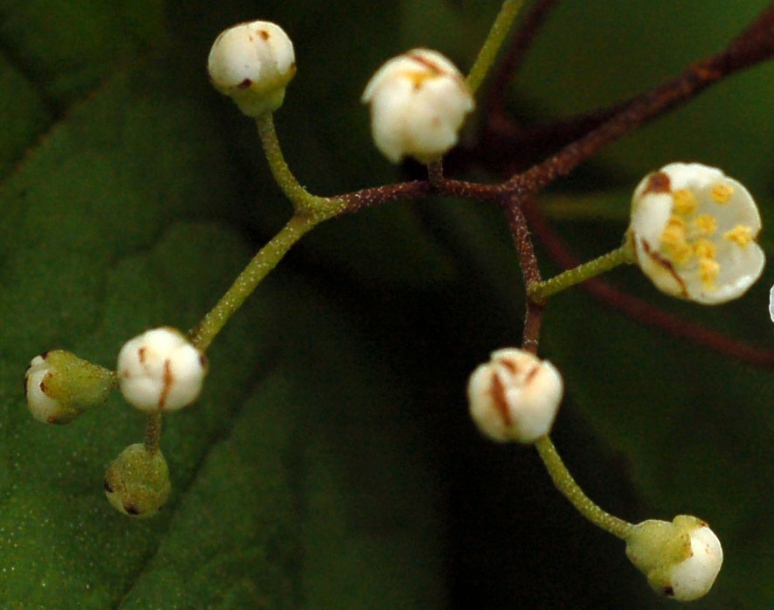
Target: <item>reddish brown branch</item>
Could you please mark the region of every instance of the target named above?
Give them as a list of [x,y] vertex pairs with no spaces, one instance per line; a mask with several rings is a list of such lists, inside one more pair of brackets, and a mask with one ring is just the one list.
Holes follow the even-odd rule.
[[488,185],[456,180],[445,179],[441,175],[434,177],[438,184],[432,184],[428,181],[424,180],[400,183],[364,189],[335,197],[345,203],[344,213],[355,213],[365,209],[400,200],[411,200],[424,198],[431,194],[438,194],[444,196],[480,201],[500,201],[502,194],[498,186]]
[[[526,218],[522,210],[519,200],[514,197],[510,197],[505,200],[503,207],[514,241],[522,272],[524,285],[526,293],[530,284],[541,281],[542,278],[535,253]],[[537,353],[542,319],[543,306],[528,300],[522,343],[522,348],[533,353]]]
[[[598,277],[585,281],[581,286],[602,303],[641,323],[661,329],[666,333],[689,341],[745,363],[764,368],[774,368],[774,352],[761,347],[757,347],[696,324],[664,311],[611,286]],[[523,210],[534,234],[554,260],[564,269],[570,269],[581,263],[534,205],[526,205]]]
[[694,63],[679,77],[636,98],[608,121],[578,140],[567,146],[554,156],[524,172],[513,177],[504,185],[506,189],[518,185],[527,192],[535,193],[559,177],[567,174],[584,161],[600,152],[610,144],[647,121],[690,99],[714,83],[732,74],[770,58],[774,55],[774,6],[770,6],[738,37],[722,52],[705,60]]

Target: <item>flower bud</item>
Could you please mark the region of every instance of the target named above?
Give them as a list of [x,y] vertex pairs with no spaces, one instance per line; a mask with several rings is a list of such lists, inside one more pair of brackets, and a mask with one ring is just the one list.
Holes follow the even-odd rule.
[[370,104],[372,136],[377,147],[391,162],[397,163],[405,156],[411,156],[424,163],[437,160],[457,143],[459,131],[466,115],[474,109],[474,101],[461,73],[447,58],[434,51],[423,49],[415,49],[386,62],[374,75],[367,85],[362,97],[363,103]]
[[222,93],[232,98],[244,114],[254,117],[277,110],[283,103],[286,87],[295,74],[296,68],[293,44],[283,29],[273,23],[262,20],[237,25],[222,32],[215,41],[209,54],[208,69],[213,86]]
[[28,407],[34,418],[44,423],[55,424],[68,424],[88,409],[102,405],[115,385],[115,376],[111,371],[82,359],[69,352],[62,350],[52,350],[33,358],[25,374],[25,388]]
[[106,472],[104,483],[104,489],[110,503],[120,512],[126,515],[141,518],[151,517],[159,511],[167,501],[171,491],[171,485],[167,463],[161,451],[150,452],[142,442],[129,446],[111,463]]
[[468,397],[471,416],[483,434],[498,442],[515,441],[528,444],[549,433],[563,395],[563,383],[560,374],[550,362],[541,360],[531,353],[519,349],[511,348],[494,351],[489,362],[481,365],[473,372],[468,385]]
[[761,220],[754,200],[742,184],[724,175],[720,170],[695,163],[673,163],[645,177],[634,192],[630,225],[628,233],[634,247],[638,265],[660,290],[671,295],[705,304],[718,304],[740,297],[761,275],[765,262],[765,254],[755,241],[761,227]]
[[680,601],[692,601],[705,595],[711,588],[720,570],[723,560],[723,551],[719,540],[706,523],[692,516],[681,515],[674,518],[673,522],[649,520],[636,525],[627,541],[626,555],[635,566],[646,575],[650,585],[656,592]]
[[129,403],[144,411],[174,411],[186,406],[193,402],[199,395],[207,368],[207,363],[204,354],[194,347],[183,334],[173,328],[163,327],[147,331],[126,343],[119,353],[117,371],[121,392]]

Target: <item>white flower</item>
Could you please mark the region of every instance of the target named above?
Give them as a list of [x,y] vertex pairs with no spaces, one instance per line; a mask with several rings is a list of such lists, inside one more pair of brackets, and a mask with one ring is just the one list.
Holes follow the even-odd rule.
[[774,323],[774,286],[770,291],[769,313],[772,320]]
[[279,108],[283,102],[286,87],[295,74],[296,68],[293,44],[283,29],[273,23],[264,21],[255,21],[237,25],[222,32],[215,41],[209,55],[208,69],[213,85],[222,93],[231,97],[246,116],[256,117]]
[[750,194],[742,184],[724,175],[720,170],[695,163],[673,163],[645,177],[634,192],[629,236],[634,246],[637,262],[645,274],[665,293],[705,304],[718,304],[740,297],[761,275],[765,262],[764,253],[755,241],[761,227],[759,212]]
[[434,51],[423,49],[415,49],[386,62],[374,75],[367,85],[362,97],[363,103],[370,104],[372,135],[377,148],[393,163],[397,163],[405,156],[412,156],[424,163],[438,159],[457,143],[459,131],[467,114],[474,109],[474,101],[461,73],[447,58]]
[[185,336],[175,329],[164,327],[150,330],[127,342],[120,351],[118,358],[117,372],[121,391],[128,402],[142,410],[149,411],[170,411],[177,410],[191,403],[198,397],[207,368],[206,357],[191,344]]
[[722,546],[718,538],[705,522],[692,516],[681,515],[674,518],[673,523],[657,520],[649,520],[636,525],[627,541],[627,555],[634,565],[645,574],[650,585],[656,592],[680,601],[692,601],[705,595],[711,588],[721,568],[723,560]]
[[479,366],[471,375],[468,386],[468,397],[471,416],[481,432],[492,439],[500,442],[515,441],[523,443],[531,443],[549,433],[562,398],[563,384],[560,374],[550,362],[541,360],[531,353],[519,349],[509,348],[492,352],[490,361]]

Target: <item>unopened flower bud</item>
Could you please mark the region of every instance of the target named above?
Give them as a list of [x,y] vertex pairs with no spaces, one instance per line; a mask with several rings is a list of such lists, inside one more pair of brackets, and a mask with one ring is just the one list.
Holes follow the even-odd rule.
[[164,327],[147,331],[127,342],[119,352],[117,370],[121,392],[129,403],[144,411],[174,411],[191,404],[199,395],[207,368],[207,362],[204,354],[194,347],[182,333],[172,328]]
[[627,541],[626,554],[635,566],[645,574],[651,587],[660,594],[681,601],[692,601],[705,595],[711,588],[722,566],[723,553],[720,541],[706,523],[692,516],[679,515],[671,522],[656,520],[649,520],[636,525]]
[[541,360],[529,352],[513,348],[492,352],[490,361],[479,366],[471,376],[468,386],[468,397],[471,416],[481,432],[492,439],[500,442],[515,441],[523,443],[531,443],[549,433],[563,395],[563,383],[560,374],[550,362]]
[[157,513],[167,501],[171,492],[171,485],[167,463],[163,455],[159,450],[149,451],[143,443],[129,445],[111,464],[106,471],[104,482],[104,489],[110,503],[119,511],[128,516],[143,518],[150,517]]
[[722,171],[696,163],[673,163],[645,177],[634,191],[629,237],[632,241],[638,265],[660,290],[668,294],[705,304],[718,304],[740,297],[761,275],[765,262],[765,254],[755,241],[761,228],[760,214],[752,197],[742,184],[724,175]]
[[67,351],[61,350],[52,350],[33,358],[25,374],[25,388],[28,407],[33,417],[42,422],[52,424],[68,424],[88,409],[102,405],[115,385],[115,376],[111,371],[82,359]]
[[244,114],[254,117],[277,110],[283,103],[286,87],[295,74],[296,68],[293,44],[283,29],[273,23],[262,20],[237,25],[222,32],[215,41],[209,55],[208,70],[213,86],[222,93],[231,97]]
[[467,114],[474,109],[474,101],[461,73],[446,57],[434,51],[423,49],[415,49],[386,62],[374,75],[367,85],[362,97],[363,103],[370,104],[372,136],[377,147],[391,162],[396,163],[406,156],[411,156],[424,163],[437,160],[457,143],[459,131]]

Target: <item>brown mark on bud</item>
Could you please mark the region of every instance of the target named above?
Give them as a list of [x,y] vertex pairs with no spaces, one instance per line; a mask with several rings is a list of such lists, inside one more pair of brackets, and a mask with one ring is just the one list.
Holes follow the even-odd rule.
[[669,193],[671,188],[671,181],[668,175],[663,172],[656,172],[651,174],[648,180],[647,186],[643,192],[643,195],[650,193]]
[[511,427],[513,423],[511,417],[506,398],[505,387],[499,375],[495,372],[492,377],[492,381],[491,392],[494,403],[506,427]]

